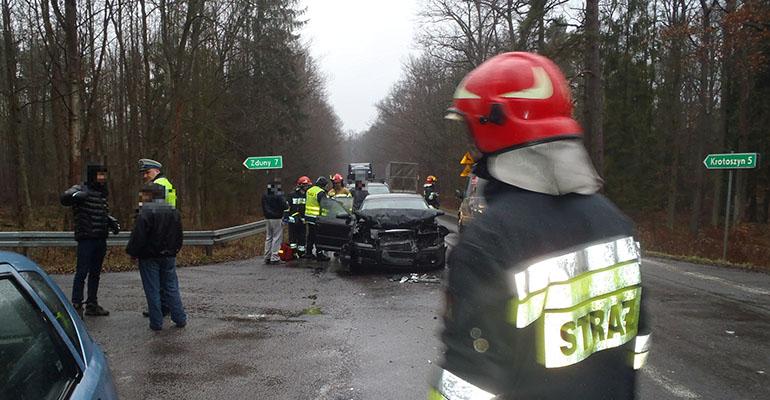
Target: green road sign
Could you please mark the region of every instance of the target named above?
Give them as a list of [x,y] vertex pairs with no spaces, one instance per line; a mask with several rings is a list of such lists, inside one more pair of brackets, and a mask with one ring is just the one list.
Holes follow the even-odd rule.
[[757,167],[757,153],[725,153],[723,154],[711,154],[707,155],[703,162],[707,169],[752,169]]
[[263,156],[261,157],[249,157],[244,160],[243,164],[246,168],[251,170],[270,169],[283,169],[283,163],[282,156]]

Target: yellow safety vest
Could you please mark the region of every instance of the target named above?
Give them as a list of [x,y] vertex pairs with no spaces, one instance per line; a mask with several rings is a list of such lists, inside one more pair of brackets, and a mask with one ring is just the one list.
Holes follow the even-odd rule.
[[164,186],[166,190],[165,199],[167,203],[176,208],[176,193],[174,188],[171,182],[165,177],[160,178],[156,179],[152,182]]
[[314,186],[307,190],[306,197],[305,216],[316,217],[320,216],[321,208],[317,197],[319,193],[324,191],[323,189],[317,186]]

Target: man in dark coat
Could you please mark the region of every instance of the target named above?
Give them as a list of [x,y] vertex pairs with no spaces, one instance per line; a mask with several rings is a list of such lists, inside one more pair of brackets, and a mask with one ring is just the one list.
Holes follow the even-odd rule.
[[281,189],[281,185],[278,181],[268,184],[266,193],[261,198],[263,215],[266,220],[266,230],[264,254],[265,259],[265,264],[277,264],[281,263],[279,255],[280,246],[282,242],[282,232],[283,234],[282,220],[284,213],[289,207],[287,202]]
[[176,255],[181,248],[183,235],[180,213],[165,201],[166,188],[154,182],[143,186],[140,194],[142,201],[126,251],[133,258],[138,260],[140,273],[147,302],[151,329],[157,331],[162,329],[163,321],[161,302],[168,307],[173,322],[180,328],[187,324],[187,316],[182,305],[175,265]]
[[106,239],[110,230],[115,234],[119,233],[120,227],[116,219],[110,215],[107,200],[108,193],[107,184],[107,168],[103,165],[89,164],[86,169],[87,180],[82,184],[74,185],[63,193],[60,198],[61,205],[72,207],[75,227],[75,239],[78,243],[77,250],[77,262],[72,291],[72,302],[76,310],[82,314],[83,310],[83,294],[86,278],[88,278],[87,298],[85,302],[85,315],[98,316],[106,316],[110,313],[99,305],[97,295],[102,264],[106,253]]

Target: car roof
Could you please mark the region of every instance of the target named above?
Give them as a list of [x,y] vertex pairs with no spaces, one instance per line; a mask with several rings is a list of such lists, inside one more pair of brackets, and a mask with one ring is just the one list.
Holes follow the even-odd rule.
[[366,197],[364,201],[372,199],[372,200],[383,199],[406,198],[414,198],[423,199],[422,195],[411,193],[390,193],[386,194],[371,194]]
[[12,252],[4,251],[0,251],[0,263],[4,263],[8,264],[17,271],[33,271],[39,273],[43,271],[32,261],[28,258],[20,254]]

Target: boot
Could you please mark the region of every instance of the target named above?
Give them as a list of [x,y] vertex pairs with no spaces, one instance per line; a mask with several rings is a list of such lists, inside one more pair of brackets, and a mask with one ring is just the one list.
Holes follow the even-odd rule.
[[110,312],[106,310],[99,305],[95,303],[88,303],[90,304],[86,304],[85,311],[85,315],[92,316],[108,316]]
[[83,309],[83,305],[79,303],[74,303],[73,306],[78,316],[79,316],[82,320],[84,316]]
[[316,260],[319,261],[329,261],[330,259],[329,257],[324,254],[322,253],[324,252],[319,252],[316,256]]

